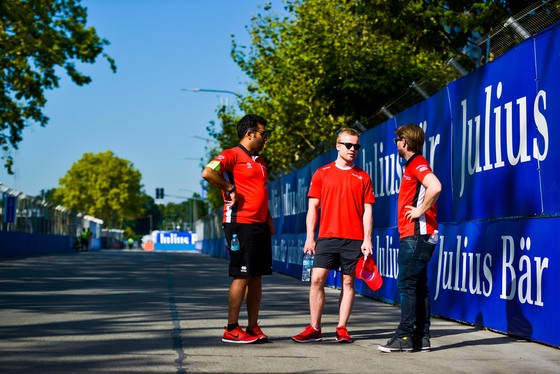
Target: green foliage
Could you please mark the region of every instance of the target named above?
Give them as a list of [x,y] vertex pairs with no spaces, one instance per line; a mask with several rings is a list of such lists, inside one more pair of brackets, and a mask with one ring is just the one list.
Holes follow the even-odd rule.
[[[0,61],[0,147],[5,168],[12,174],[13,160],[9,150],[18,149],[18,144],[22,139],[22,130],[30,121],[45,126],[48,121],[42,110],[46,103],[44,91],[58,87],[59,81],[56,70],[62,68],[77,86],[90,83],[91,78],[79,72],[76,66],[76,62],[92,64],[102,52],[108,41],[99,37],[95,29],[86,25],[87,19],[87,9],[80,5],[80,0],[0,0],[0,49],[2,56]],[[112,70],[117,71],[114,62],[108,55],[102,55],[108,61]]]
[[250,79],[248,86],[249,95],[241,100],[240,108],[244,112],[262,115],[269,120],[269,128],[274,130],[263,152],[269,165],[269,172],[288,169],[291,164],[302,165],[334,146],[336,132],[340,127],[353,125],[354,121],[367,119],[383,105],[402,94],[413,82],[443,69],[450,57],[458,54],[471,38],[485,33],[510,14],[509,1],[501,1],[343,0],[284,0],[286,14],[280,15],[266,5],[261,13],[254,17],[248,29],[253,40],[250,48],[238,45],[233,36],[232,57]]
[[59,180],[60,187],[55,190],[55,199],[62,202],[63,206],[78,211],[87,213],[103,220],[105,228],[121,228],[124,220],[134,218],[143,214],[143,207],[146,203],[146,196],[141,190],[141,175],[129,161],[116,157],[110,150],[99,154],[86,153],[79,161],[75,162],[65,176]]
[[142,198],[143,202],[137,216],[132,219],[125,220],[124,225],[126,231],[127,227],[129,231],[135,239],[140,239],[142,235],[146,235],[151,233],[151,230],[155,230],[160,226],[163,216],[158,204],[156,204],[154,198],[144,194]]
[[45,201],[54,205],[62,205],[62,202],[59,197],[55,196],[55,193],[56,189],[52,188],[54,189],[42,190],[41,189],[41,194],[40,196],[36,196],[36,198],[45,200]]
[[180,203],[169,203],[165,205],[161,204],[157,206],[160,209],[163,220],[158,222],[158,224],[154,229],[165,230],[173,230],[194,231],[195,229],[194,225],[197,220],[207,215],[208,205],[207,207],[207,202],[200,198],[200,194],[194,193],[191,198]]

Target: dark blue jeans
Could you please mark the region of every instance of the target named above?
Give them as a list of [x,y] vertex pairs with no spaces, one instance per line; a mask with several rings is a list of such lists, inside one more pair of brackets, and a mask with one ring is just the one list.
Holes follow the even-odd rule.
[[430,298],[427,283],[427,266],[434,252],[435,245],[427,242],[429,235],[424,235],[401,238],[398,259],[398,286],[400,298],[401,316],[401,321],[397,329],[395,336],[400,337],[411,337],[415,336],[426,337],[430,337]]

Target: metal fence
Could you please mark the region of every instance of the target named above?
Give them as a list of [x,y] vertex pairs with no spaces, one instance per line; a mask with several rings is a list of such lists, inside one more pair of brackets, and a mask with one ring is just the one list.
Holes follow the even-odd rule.
[[0,182],[0,231],[11,231],[41,234],[49,234],[75,236],[85,227],[96,226],[100,225],[102,221],[90,216],[71,210],[59,205],[57,206],[46,202],[41,199],[27,195],[21,192],[7,186]]
[[368,128],[374,127],[415,104],[428,98],[453,81],[467,74],[471,71],[501,56],[521,42],[555,24],[560,21],[560,0],[554,0],[548,1],[544,0],[537,2],[505,21],[502,25],[491,32],[472,42],[461,51],[461,53],[450,59],[445,67],[435,75],[411,83],[408,89],[395,99],[381,107],[375,114],[368,118],[356,122],[356,127],[362,128],[361,124]]

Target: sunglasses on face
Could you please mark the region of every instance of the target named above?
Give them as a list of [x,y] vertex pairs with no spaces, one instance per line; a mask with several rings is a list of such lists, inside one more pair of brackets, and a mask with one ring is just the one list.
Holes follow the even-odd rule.
[[353,149],[357,151],[361,148],[361,144],[356,144],[344,142],[338,142],[338,144],[342,144],[343,145],[349,150],[353,147],[355,148]]
[[393,139],[395,140],[394,141],[395,145],[400,141],[404,139],[397,137]]

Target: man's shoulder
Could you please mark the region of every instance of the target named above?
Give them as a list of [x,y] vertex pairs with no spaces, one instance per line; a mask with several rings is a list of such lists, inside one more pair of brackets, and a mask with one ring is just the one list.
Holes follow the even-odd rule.
[[410,166],[419,171],[422,171],[431,170],[428,160],[422,155],[420,154],[410,161],[409,168]]
[[334,166],[334,162],[330,162],[330,163],[324,165],[320,167],[315,171],[317,172],[322,172],[327,171],[333,168]]
[[228,158],[237,157],[239,154],[240,149],[237,147],[232,147],[234,148],[229,148],[224,150],[219,154],[215,157],[215,159],[222,160]]
[[358,173],[366,173],[362,168],[357,165],[354,165],[353,170]]

